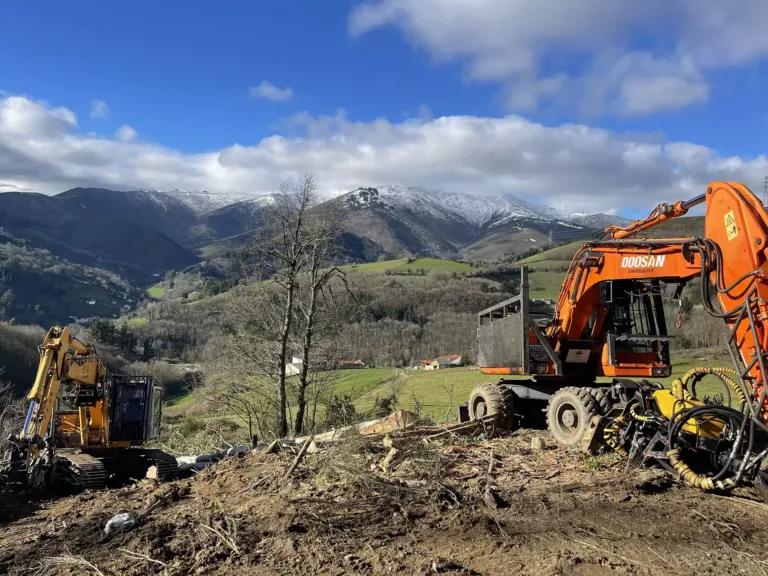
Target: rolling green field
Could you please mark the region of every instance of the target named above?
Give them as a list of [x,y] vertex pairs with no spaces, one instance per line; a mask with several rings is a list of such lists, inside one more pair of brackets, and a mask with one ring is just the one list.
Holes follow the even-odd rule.
[[354,270],[365,273],[385,272],[387,270],[394,270],[398,273],[403,273],[414,272],[420,269],[428,271],[433,270],[438,270],[451,272],[468,273],[471,269],[471,265],[464,263],[450,260],[446,260],[434,258],[419,258],[409,263],[403,259],[392,260],[362,264],[342,266],[342,269],[346,271]]
[[[354,402],[357,412],[364,415],[376,405],[376,401],[395,395],[397,399],[396,408],[417,412],[422,417],[440,423],[457,420],[457,407],[466,401],[473,388],[479,383],[492,383],[498,381],[499,377],[483,375],[474,366],[431,371],[392,369],[364,369],[343,371],[334,385],[334,394],[338,396],[349,396]],[[670,388],[673,381],[695,366],[731,366],[723,351],[700,351],[688,356],[673,357],[673,375],[658,381]],[[172,415],[189,413],[189,417],[202,417],[223,416],[210,414],[199,415],[195,409],[196,399],[193,395],[180,395],[169,399],[165,412]],[[723,394],[723,386],[713,377],[707,377],[698,386],[697,393],[700,398],[717,396]],[[319,422],[324,417],[324,410],[319,406]],[[607,383],[609,378],[602,378]]]
[[574,255],[583,242],[572,242],[568,244],[547,250],[524,259],[518,262],[518,265],[526,265],[530,269],[543,268],[549,266],[568,266]]
[[531,271],[529,275],[530,299],[546,299],[557,300],[559,295],[562,283],[564,279],[564,273],[560,272],[544,271]]

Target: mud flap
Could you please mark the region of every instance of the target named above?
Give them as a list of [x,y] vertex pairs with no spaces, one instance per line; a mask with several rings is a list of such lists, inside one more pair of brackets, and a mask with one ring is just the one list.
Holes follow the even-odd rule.
[[592,419],[581,440],[579,446],[580,451],[587,454],[593,454],[597,452],[599,448],[603,443],[603,432],[608,419],[603,416],[597,415],[592,418]]
[[470,421],[469,406],[467,402],[466,402],[458,406],[458,419],[459,423],[464,423]]

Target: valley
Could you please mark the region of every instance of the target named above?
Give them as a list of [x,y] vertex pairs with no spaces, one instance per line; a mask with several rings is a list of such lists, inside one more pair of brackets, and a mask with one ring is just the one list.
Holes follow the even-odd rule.
[[[0,192],[0,243],[8,247],[0,253],[0,294],[10,290],[16,297],[4,314],[22,323],[66,323],[77,319],[118,318],[144,300],[175,298],[194,300],[230,289],[243,273],[236,262],[255,234],[265,226],[264,211],[276,198],[269,195],[255,198],[235,192],[145,191],[120,191],[91,188],[75,188],[53,196],[12,192]],[[529,250],[572,239],[588,237],[599,224],[624,221],[607,215],[572,215],[510,197],[460,195],[398,186],[385,186],[377,188],[361,188],[326,201],[341,208],[344,221],[339,264],[396,267],[380,263],[403,258],[436,258],[478,263],[495,262]],[[170,270],[176,279],[172,286],[162,284]],[[35,251],[35,257],[18,258],[22,251]],[[468,264],[455,264],[453,271],[466,271]]]

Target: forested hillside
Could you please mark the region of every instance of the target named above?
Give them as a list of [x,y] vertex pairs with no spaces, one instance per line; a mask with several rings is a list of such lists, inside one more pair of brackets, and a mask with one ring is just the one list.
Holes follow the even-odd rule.
[[79,319],[83,321],[95,317],[115,318],[135,306],[142,297],[142,292],[128,283],[115,273],[99,268],[73,263],[53,255],[46,250],[32,247],[27,244],[6,234],[0,234],[0,319],[8,320],[15,319],[18,323],[47,325],[55,323],[65,324]]

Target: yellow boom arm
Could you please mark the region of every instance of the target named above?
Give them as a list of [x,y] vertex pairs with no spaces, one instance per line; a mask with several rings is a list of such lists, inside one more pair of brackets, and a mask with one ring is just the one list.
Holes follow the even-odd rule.
[[80,444],[86,446],[91,440],[91,425],[94,424],[99,438],[94,440],[106,441],[107,405],[106,400],[97,396],[97,387],[104,384],[107,376],[105,366],[96,356],[93,348],[81,342],[72,336],[69,328],[53,327],[47,334],[41,347],[41,358],[34,384],[27,397],[30,403],[21,438],[34,446],[39,446],[42,440],[48,436],[55,410],[62,381],[71,381],[80,385],[81,390],[86,390],[94,400],[93,409],[89,420],[85,405],[79,408]]

